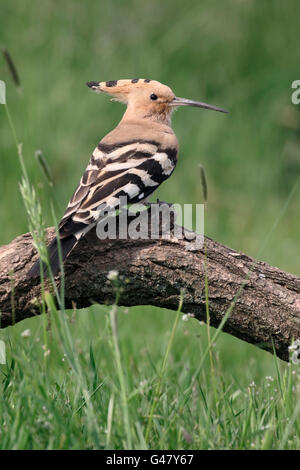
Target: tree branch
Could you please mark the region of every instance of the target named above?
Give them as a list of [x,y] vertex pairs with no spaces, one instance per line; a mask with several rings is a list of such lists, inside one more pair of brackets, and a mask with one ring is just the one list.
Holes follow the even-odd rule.
[[[113,303],[115,299],[114,285],[106,278],[110,270],[117,270],[122,291],[119,304],[124,306],[151,305],[176,310],[178,306],[180,291],[184,289],[183,313],[191,313],[199,320],[206,320],[205,275],[208,282],[210,319],[211,325],[217,327],[234,300],[234,307],[224,327],[225,331],[245,341],[271,351],[273,342],[278,356],[285,361],[289,358],[288,347],[294,339],[300,338],[300,279],[262,262],[256,262],[251,258],[207,238],[203,249],[187,250],[187,241],[183,239],[179,240],[173,237],[168,240],[99,240],[94,231],[88,233],[70,255],[65,264],[65,296],[66,308],[75,304],[79,309],[95,303]],[[30,234],[25,234],[18,237],[8,245],[0,247],[0,296],[1,328],[8,326],[39,313],[40,286],[39,279],[27,279],[26,274],[37,257]],[[54,235],[54,228],[49,228],[46,235],[49,241]],[[55,279],[59,285],[59,276]]]

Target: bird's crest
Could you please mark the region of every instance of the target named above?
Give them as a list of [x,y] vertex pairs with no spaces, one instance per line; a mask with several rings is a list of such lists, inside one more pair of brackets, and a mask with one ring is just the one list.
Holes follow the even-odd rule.
[[96,91],[101,92],[105,92],[112,95],[122,92],[124,93],[128,93],[133,90],[148,87],[150,83],[158,85],[165,86],[160,83],[154,80],[146,79],[142,79],[137,78],[133,79],[128,79],[112,80],[100,82],[87,82],[87,86]]
[[143,96],[149,98],[152,96],[152,101],[158,100],[158,102],[162,99],[165,101],[170,102],[174,99],[175,95],[169,87],[155,80],[133,78],[135,79],[126,79],[114,80],[99,82],[87,82],[87,86],[93,90],[99,93],[103,92],[108,94],[117,100],[126,103],[133,97],[139,99]]

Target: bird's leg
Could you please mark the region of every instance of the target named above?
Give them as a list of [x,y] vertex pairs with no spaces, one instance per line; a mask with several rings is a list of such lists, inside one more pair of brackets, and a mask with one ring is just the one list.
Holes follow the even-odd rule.
[[172,207],[173,205],[173,203],[169,203],[165,201],[160,201],[158,197],[157,200],[156,204],[160,205],[159,206],[163,205],[167,205],[168,207]]
[[156,202],[149,202],[147,197],[146,199],[142,201],[142,204],[146,206],[148,209],[151,208],[152,205],[156,205],[158,204],[159,206],[164,205],[168,205],[166,206],[171,207],[174,205],[171,203],[169,203],[165,201],[160,201],[158,197]]

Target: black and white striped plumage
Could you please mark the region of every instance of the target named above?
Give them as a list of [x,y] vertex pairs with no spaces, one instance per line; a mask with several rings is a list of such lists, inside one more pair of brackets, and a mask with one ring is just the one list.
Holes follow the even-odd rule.
[[[86,169],[68,205],[59,225],[59,233],[63,260],[78,242],[80,238],[96,225],[104,211],[118,209],[120,196],[126,196],[129,204],[140,202],[148,198],[155,189],[172,174],[176,164],[177,156],[177,147],[162,148],[160,142],[135,139],[108,145],[100,142],[93,153]],[[55,238],[49,247],[50,264],[54,275],[59,271],[59,262],[57,242]],[[40,271],[39,260],[30,271],[30,276],[37,276]]]
[[[78,239],[89,225],[98,221],[102,210],[118,208],[120,196],[126,196],[129,203],[136,203],[145,199],[164,181],[172,174],[176,164],[177,150],[173,148],[162,149],[159,143],[154,141],[149,142],[141,140],[139,141],[128,141],[116,144],[107,145],[100,143],[94,151],[89,163],[59,225],[61,236],[75,235]],[[98,209],[101,205],[100,213]]]

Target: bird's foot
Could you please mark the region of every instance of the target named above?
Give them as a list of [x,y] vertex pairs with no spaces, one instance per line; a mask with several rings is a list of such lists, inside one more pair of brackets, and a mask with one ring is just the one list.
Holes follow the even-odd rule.
[[172,207],[173,205],[173,203],[169,203],[165,201],[160,201],[158,197],[157,200],[156,204],[160,205],[159,206],[163,205],[167,205],[168,207]]
[[173,205],[172,203],[169,203],[165,201],[160,201],[157,197],[157,201],[155,202],[151,202],[145,201],[142,203],[147,209],[151,209],[152,206],[154,206],[154,207],[158,205],[159,207],[163,205],[167,205],[170,209]]

